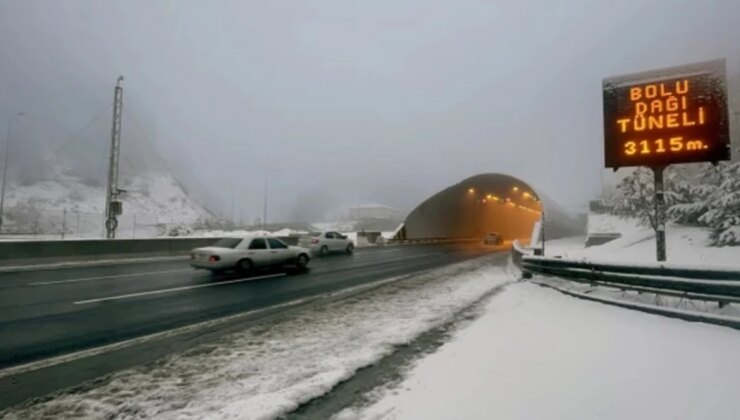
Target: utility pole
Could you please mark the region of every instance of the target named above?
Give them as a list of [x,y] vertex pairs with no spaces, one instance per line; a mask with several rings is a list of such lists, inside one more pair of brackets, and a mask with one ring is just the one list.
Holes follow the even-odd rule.
[[232,184],[231,197],[230,217],[230,219],[232,226],[235,222],[234,215],[234,187]]
[[268,193],[267,178],[265,178],[264,187],[263,211],[263,218],[262,220],[263,230],[266,230],[267,220],[267,205]]
[[114,91],[114,100],[112,124],[108,180],[105,215],[106,239],[114,239],[116,230],[118,223],[116,217],[122,213],[122,203],[116,199],[123,191],[118,189],[118,181],[121,129],[122,111],[122,99],[123,91],[121,85],[124,76],[119,76]]
[[0,233],[2,230],[3,216],[5,193],[7,177],[8,156],[9,152],[9,146],[11,138],[11,130],[12,124],[15,119],[23,117],[25,115],[24,112],[19,112],[15,117],[9,120],[8,125],[5,149],[3,171],[3,177],[1,190],[0,195]]

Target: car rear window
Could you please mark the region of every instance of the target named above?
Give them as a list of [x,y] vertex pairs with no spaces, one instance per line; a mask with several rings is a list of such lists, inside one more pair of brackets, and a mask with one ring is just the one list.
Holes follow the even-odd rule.
[[224,238],[217,241],[213,246],[212,244],[213,247],[230,248],[234,248],[243,240],[240,238]]

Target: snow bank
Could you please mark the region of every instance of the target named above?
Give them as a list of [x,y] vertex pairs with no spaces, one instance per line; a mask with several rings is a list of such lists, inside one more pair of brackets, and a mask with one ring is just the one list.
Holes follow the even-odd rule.
[[[622,237],[602,245],[585,248],[585,238],[577,237],[560,239],[546,242],[546,256],[560,256],[564,258],[585,259],[596,261],[634,263],[650,263],[656,260],[655,235],[651,228],[637,226],[637,221],[633,219],[623,220],[611,215],[596,215],[592,222],[598,232],[621,233]],[[666,229],[667,257],[669,265],[734,269],[740,268],[740,247],[710,247],[708,237],[710,230],[706,228],[669,224]]]
[[528,283],[519,283],[509,287],[488,304],[484,316],[456,334],[454,340],[415,365],[403,382],[387,390],[368,407],[345,410],[337,419],[473,419],[490,418],[513,419],[626,419],[630,418],[677,419],[735,418],[740,409],[737,391],[740,387],[740,365],[735,362],[740,350],[740,334],[732,329],[676,320],[574,299]]
[[255,236],[285,236],[305,234],[309,232],[304,231],[288,229],[287,228],[276,231],[256,230],[233,230],[229,231],[223,230],[196,230],[190,233],[185,237],[232,237]]
[[478,259],[417,275],[350,298],[313,308],[305,308],[292,314],[290,318],[267,325],[257,325],[207,345],[199,346],[187,352],[162,359],[152,364],[121,372],[91,384],[58,395],[51,399],[22,405],[0,414],[1,419],[56,418],[213,419],[233,418],[254,419],[274,418],[297,408],[300,404],[325,393],[339,382],[352,376],[357,369],[371,364],[393,351],[394,347],[410,342],[427,330],[443,324],[460,311],[511,278],[500,268],[492,269],[493,257]]

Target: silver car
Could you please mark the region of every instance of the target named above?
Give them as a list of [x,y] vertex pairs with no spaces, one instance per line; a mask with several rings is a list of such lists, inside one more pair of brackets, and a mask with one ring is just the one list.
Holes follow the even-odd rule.
[[312,232],[306,236],[302,236],[299,240],[298,245],[309,249],[312,253],[324,256],[332,252],[345,252],[349,254],[352,254],[354,250],[354,242],[346,236],[334,231],[324,231],[322,232]]
[[310,250],[301,247],[289,246],[276,237],[261,237],[223,238],[210,247],[197,248],[191,251],[190,265],[195,268],[206,269],[217,272],[233,269],[246,273],[258,268],[292,266],[305,270],[310,260]]

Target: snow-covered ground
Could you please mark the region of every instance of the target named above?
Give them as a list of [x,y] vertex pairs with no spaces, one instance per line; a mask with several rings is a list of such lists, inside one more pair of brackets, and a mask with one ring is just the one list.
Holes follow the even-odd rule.
[[[56,235],[57,240],[65,230],[65,238],[84,237],[100,237],[103,231],[103,216],[105,205],[105,188],[91,185],[73,175],[60,172],[52,179],[40,181],[27,185],[13,185],[9,188],[5,205],[5,231],[27,234],[35,232]],[[211,214],[201,205],[190,197],[170,174],[156,172],[144,172],[126,179],[126,185],[120,185],[127,190],[121,198],[123,202],[123,215],[119,217],[118,238],[158,236],[170,226],[181,224],[193,224],[196,220],[211,218]]]
[[[605,233],[622,233],[620,238],[599,246],[585,247],[585,238],[577,237],[548,241],[546,245],[546,255],[567,258],[634,263],[645,263],[654,262],[656,258],[655,235],[651,228],[639,226],[634,219],[624,219],[608,215],[599,215],[589,219],[590,232]],[[668,264],[707,266],[715,268],[740,268],[740,247],[710,247],[708,240],[709,229],[700,227],[691,227],[674,224],[669,224],[666,231],[667,258]]]
[[323,395],[339,382],[352,376],[356,370],[372,364],[427,331],[447,322],[458,313],[513,279],[502,266],[495,266],[500,257],[489,256],[415,275],[374,290],[318,307],[308,307],[291,314],[289,319],[251,327],[212,343],[158,361],[152,364],[120,372],[76,389],[62,392],[49,399],[29,402],[0,413],[0,419],[71,418],[182,419],[262,419],[273,418],[289,412],[308,400]]
[[737,392],[740,387],[740,365],[736,362],[740,349],[740,333],[732,329],[672,319],[580,300],[528,283],[516,283],[490,301],[483,316],[455,335],[453,340],[414,366],[403,381],[375,393],[374,402],[367,406],[347,409],[336,417],[342,419],[567,419],[687,419],[736,418],[740,408]]

